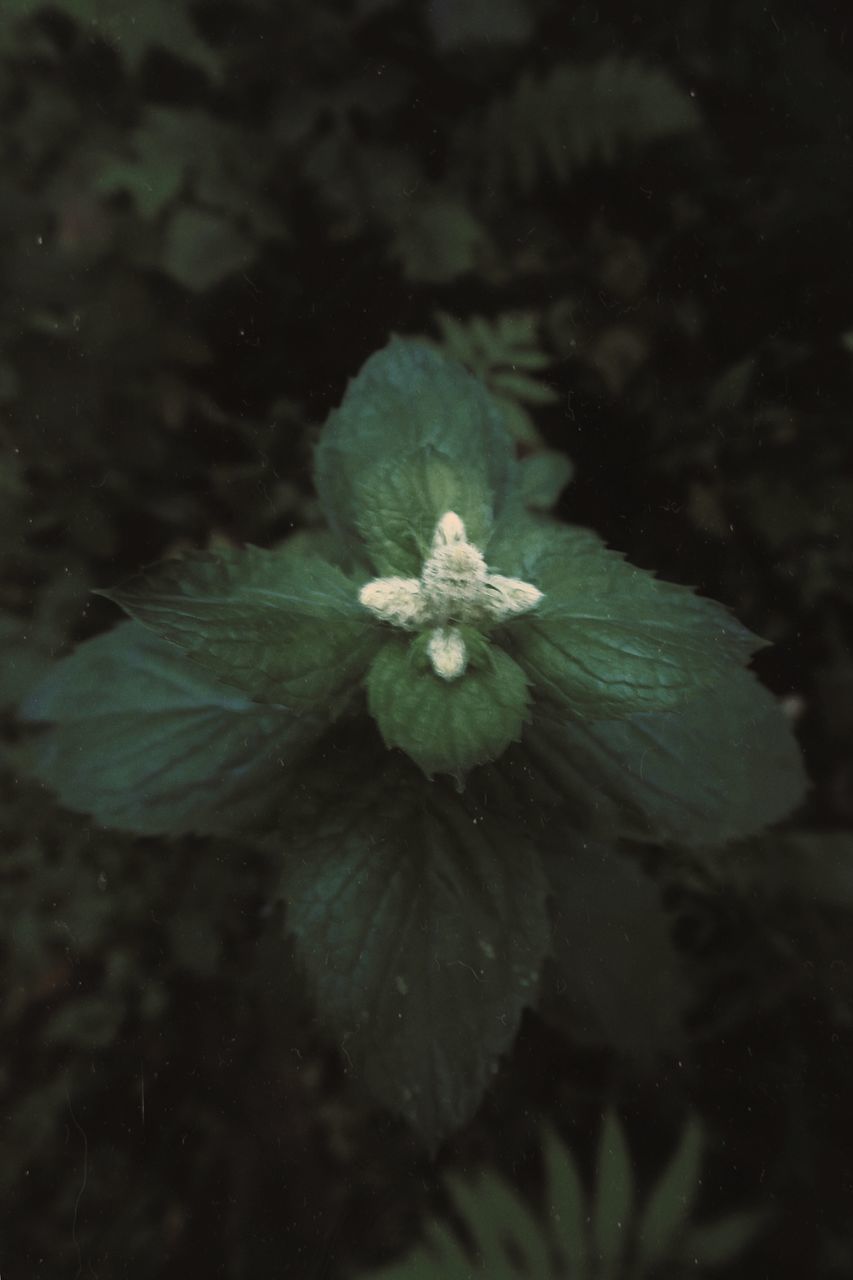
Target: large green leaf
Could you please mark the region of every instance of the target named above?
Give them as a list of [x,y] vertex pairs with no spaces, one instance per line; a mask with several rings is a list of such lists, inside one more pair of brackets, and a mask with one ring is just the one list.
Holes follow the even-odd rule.
[[648,1066],[659,1056],[677,1050],[683,1039],[681,1022],[687,995],[670,929],[657,886],[622,853],[589,840],[577,840],[571,850],[547,858],[553,917],[553,948],[544,995],[543,1014],[579,1041],[605,1046]]
[[495,1058],[511,1045],[523,1009],[535,995],[540,966],[548,944],[545,879],[535,849],[471,809],[443,783],[427,783],[411,766],[388,757],[381,776],[365,769],[365,785],[336,808],[319,832],[315,824],[289,848],[284,881],[289,923],[316,994],[318,1010],[364,1083],[385,1103],[407,1116],[431,1147],[473,1115],[490,1080]]
[[495,759],[512,743],[520,738],[528,707],[527,682],[522,670],[507,654],[495,647],[488,649],[482,665],[471,667],[458,680],[446,681],[415,660],[415,650],[407,641],[390,638],[374,661],[367,679],[368,704],[387,746],[403,749],[430,777],[436,773],[463,774],[474,767]]
[[749,835],[787,816],[800,803],[807,785],[798,745],[776,699],[748,672],[735,669],[709,693],[692,700],[677,712],[635,715],[621,720],[592,722],[551,718],[538,708],[524,738],[524,749],[500,765],[518,776],[522,783],[546,785],[552,804],[564,803],[587,826],[637,839],[690,845],[716,845]]
[[163,562],[124,586],[104,593],[139,621],[176,644],[218,678],[260,700],[277,703],[289,710],[322,710],[331,718],[356,688],[384,635],[358,603],[358,587],[338,569],[315,555],[293,556],[285,544],[278,552],[250,547],[213,553],[195,553],[183,559]]
[[672,709],[716,683],[733,665],[743,663],[763,642],[746,630],[724,607],[684,587],[658,580],[650,573],[630,565],[589,531],[553,527],[536,531],[518,556],[524,567],[520,575],[545,593],[535,612],[507,631],[509,646],[540,694],[575,716],[593,720],[611,719],[636,712]]
[[[457,363],[424,343],[396,338],[369,359],[349,386],[340,408],[329,416],[316,455],[316,483],[330,524],[355,548],[366,530],[383,515],[389,478],[395,467],[407,468],[409,487],[418,483],[412,469],[441,460],[444,467],[455,473],[457,487],[471,490],[474,509],[481,511],[484,493],[493,512],[499,512],[515,492],[516,469],[511,445],[500,410],[482,384]],[[425,529],[432,530],[444,511],[445,491],[426,482],[413,516],[412,531],[402,540],[400,572],[419,573],[422,556],[417,544]],[[457,512],[464,519],[473,515],[466,508]]]
[[262,707],[212,679],[174,647],[129,621],[81,646],[58,664],[23,705],[24,718],[49,724],[30,745],[33,771],[69,808],[92,814],[103,825],[146,834],[197,832],[219,832],[264,820],[280,800],[285,766],[312,742],[324,725],[306,716],[297,719],[278,709]]

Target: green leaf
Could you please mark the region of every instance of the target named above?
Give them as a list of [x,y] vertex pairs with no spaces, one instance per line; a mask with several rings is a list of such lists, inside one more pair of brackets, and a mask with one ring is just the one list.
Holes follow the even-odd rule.
[[523,1008],[532,1000],[547,942],[546,885],[536,851],[524,840],[488,824],[484,814],[470,809],[444,783],[428,783],[407,764],[388,757],[381,775],[366,767],[361,791],[347,790],[319,830],[315,822],[289,844],[284,881],[289,923],[316,994],[319,1015],[336,1036],[349,1063],[377,1097],[409,1118],[431,1148],[473,1115],[491,1079],[495,1058],[511,1046]]
[[58,10],[77,23],[85,30],[87,37],[97,36],[113,47],[131,71],[137,71],[148,52],[153,48],[164,48],[175,57],[196,65],[214,76],[219,74],[219,56],[199,35],[190,16],[188,5],[179,0],[146,0],[145,5],[132,0],[3,0],[8,17],[29,18],[49,10]]
[[165,272],[186,288],[194,292],[203,292],[219,284],[229,276],[249,266],[256,255],[256,248],[237,228],[230,219],[217,213],[190,207],[181,207],[174,212],[168,224],[160,265]]
[[553,388],[531,376],[548,368],[554,361],[540,346],[540,315],[530,311],[505,311],[491,318],[474,314],[463,322],[448,313],[436,312],[435,320],[441,335],[441,349],[462,363],[485,384],[502,410],[507,428],[513,438],[528,444],[541,444],[539,433],[524,403],[550,404],[558,398]]
[[656,885],[625,856],[593,841],[577,839],[570,847],[545,859],[551,888],[553,925],[552,962],[548,969],[549,981],[542,1007],[543,1014],[578,1040],[605,1046],[650,1067],[658,1056],[676,1051],[684,1039],[681,1022],[687,996],[667,916]]
[[360,512],[359,527],[368,554],[378,575],[419,576],[425,559],[429,555],[438,519],[449,510],[462,517],[468,539],[476,546],[485,545],[491,531],[492,496],[484,477],[460,473],[449,456],[427,446],[403,460],[379,466],[357,486]]
[[569,458],[565,455],[554,450],[543,450],[524,458],[520,465],[521,486],[525,504],[528,508],[538,511],[550,511],[557,503],[563,490],[573,478],[574,468]]
[[615,54],[586,65],[558,64],[541,77],[526,70],[510,94],[493,101],[483,116],[475,117],[458,132],[459,160],[469,181],[478,177],[491,196],[512,184],[528,193],[544,173],[562,183],[570,180],[578,169],[593,162],[612,164],[645,145],[697,130],[702,120],[693,98],[663,69]]
[[534,613],[507,632],[509,649],[524,668],[538,694],[579,718],[594,720],[612,719],[641,711],[670,710],[713,685],[736,664],[745,662],[761,643],[720,604],[693,594],[692,590],[656,579],[651,573],[632,566],[588,531],[553,528],[530,544],[523,576],[546,594]]
[[703,1137],[701,1125],[694,1118],[685,1126],[678,1148],[654,1188],[642,1216],[638,1230],[638,1256],[642,1265],[652,1269],[673,1256],[673,1246],[691,1218],[700,1183]]
[[328,719],[334,717],[357,688],[384,635],[358,603],[358,587],[338,569],[316,556],[292,556],[286,543],[275,551],[250,546],[215,553],[195,552],[181,560],[164,561],[122,587],[102,593],[122,606],[130,615],[174,643],[218,678],[260,700],[281,704],[290,711],[323,707]]
[[418,200],[412,203],[393,234],[390,246],[391,255],[400,261],[405,277],[415,283],[430,284],[446,284],[475,269],[491,248],[491,240],[485,227],[474,215],[466,203],[438,189],[430,193],[420,192]]
[[694,699],[675,713],[633,715],[622,720],[593,722],[553,719],[537,708],[516,767],[532,772],[592,827],[634,839],[679,843],[690,846],[722,844],[754,833],[788,815],[800,803],[807,785],[798,745],[776,699],[748,672],[734,670],[709,693]]
[[479,45],[518,44],[527,40],[532,32],[532,21],[527,7],[522,0],[429,0],[427,19],[434,40],[439,50],[448,51]]
[[604,1119],[599,1146],[596,1190],[592,1215],[592,1229],[595,1246],[600,1261],[599,1276],[603,1280],[618,1276],[633,1212],[633,1178],[631,1162],[623,1129],[614,1112],[608,1111]]
[[372,665],[367,680],[368,704],[387,746],[403,749],[429,777],[436,773],[464,774],[472,768],[498,757],[512,741],[519,739],[528,708],[527,683],[521,668],[499,648],[489,648],[481,666],[470,665],[464,675],[453,681],[444,680],[417,660],[417,647],[396,638],[389,638]]
[[[433,465],[437,457],[456,473],[458,486],[472,492],[474,505],[479,509],[486,494],[490,512],[502,512],[515,493],[516,466],[501,412],[482,385],[458,364],[425,344],[396,338],[369,359],[349,386],[340,408],[329,415],[316,454],[316,483],[327,517],[339,536],[355,551],[360,547],[364,529],[381,516],[386,499],[385,487],[395,467],[406,468],[412,485],[414,468]],[[421,506],[418,519],[433,528],[445,511],[439,509],[440,493],[433,493],[435,504],[427,516]],[[411,542],[401,549],[409,574],[419,573],[421,565]],[[432,493],[429,483],[424,482],[424,493]]]
[[548,1277],[552,1271],[547,1236],[521,1197],[500,1178],[492,1174],[484,1174],[473,1184],[458,1178],[448,1178],[447,1183],[453,1205],[473,1240],[480,1269],[492,1280],[516,1280],[518,1276]]
[[93,815],[101,825],[147,834],[234,830],[265,819],[281,800],[282,768],[316,738],[324,725],[306,717],[297,719],[277,709],[264,708],[215,681],[173,647],[136,624],[126,623],[85,643],[58,664],[24,704],[22,714],[27,720],[51,724],[29,746],[33,771],[69,808]]
[[573,1280],[587,1280],[589,1266],[586,1204],[582,1182],[576,1165],[569,1150],[553,1132],[547,1132],[543,1141],[547,1183],[546,1212],[552,1235],[567,1274]]

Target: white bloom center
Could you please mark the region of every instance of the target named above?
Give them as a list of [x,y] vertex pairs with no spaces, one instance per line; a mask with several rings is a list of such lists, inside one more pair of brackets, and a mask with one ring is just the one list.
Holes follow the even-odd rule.
[[396,577],[377,578],[366,584],[359,593],[360,602],[380,619],[406,630],[429,630],[431,634],[427,650],[434,672],[443,679],[454,680],[464,674],[469,656],[459,625],[479,626],[499,622],[533,609],[543,596],[537,587],[518,579],[489,573],[482,552],[467,540],[464,522],[455,512],[446,512],[437,523],[429,556],[424,562],[420,579]]

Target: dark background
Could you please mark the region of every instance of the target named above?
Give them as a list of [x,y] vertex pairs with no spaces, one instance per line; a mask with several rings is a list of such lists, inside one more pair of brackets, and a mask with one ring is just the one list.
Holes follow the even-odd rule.
[[[446,1],[216,0],[2,0],[0,31],[0,694],[8,708],[57,653],[114,622],[115,609],[88,594],[170,551],[225,539],[269,544],[319,519],[309,472],[318,427],[364,359],[394,332],[427,336],[468,361],[510,405],[521,452],[559,449],[576,467],[560,512],[597,530],[636,562],[722,599],[772,644],[756,667],[795,719],[813,784],[792,845],[779,835],[710,860],[707,876],[660,863],[684,1014],[678,1043],[617,1044],[602,1028],[551,1029],[531,1013],[479,1116],[431,1166],[403,1125],[369,1104],[319,1027],[294,973],[271,859],[247,844],[140,840],[104,832],[58,808],[9,764],[2,777],[0,1089],[0,1270],[7,1276],[325,1276],[353,1275],[406,1249],[437,1202],[440,1170],[495,1165],[535,1192],[540,1121],[549,1116],[587,1167],[605,1102],[617,1098],[645,1186],[671,1148],[687,1110],[701,1116],[711,1137],[701,1201],[708,1212],[766,1203],[772,1224],[728,1275],[841,1277],[853,1274],[853,838],[853,369],[851,25],[841,4],[710,0],[644,6],[539,0]],[[613,999],[634,1006],[644,994],[615,975]]]

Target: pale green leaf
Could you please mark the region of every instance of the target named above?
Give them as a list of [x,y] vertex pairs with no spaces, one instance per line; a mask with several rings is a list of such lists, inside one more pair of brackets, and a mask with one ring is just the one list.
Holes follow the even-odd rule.
[[633,1213],[634,1192],[632,1166],[623,1129],[615,1113],[609,1110],[604,1119],[599,1144],[596,1188],[592,1213],[592,1232],[600,1264],[598,1273],[601,1280],[611,1280],[619,1275]]
[[498,1176],[485,1174],[475,1184],[455,1177],[448,1180],[448,1186],[454,1206],[472,1237],[480,1269],[492,1280],[517,1280],[518,1276],[547,1277],[552,1272],[547,1237],[541,1226],[523,1200]]
[[701,1162],[703,1143],[702,1127],[696,1119],[688,1122],[683,1131],[679,1145],[652,1192],[638,1225],[638,1258],[645,1267],[654,1268],[673,1256],[674,1245],[690,1220],[700,1184]]
[[546,1212],[552,1235],[568,1276],[573,1280],[587,1280],[589,1272],[589,1246],[585,1195],[578,1169],[570,1152],[554,1133],[549,1131],[543,1141],[547,1186]]
[[173,647],[135,623],[128,622],[84,644],[57,665],[29,697],[21,712],[27,720],[47,723],[30,744],[33,771],[69,808],[92,815],[103,825],[146,834],[223,831],[265,820],[280,801],[284,767],[298,757],[323,728],[323,721],[288,716],[279,709],[265,708],[215,681]]
[[523,672],[509,656],[496,647],[488,650],[488,660],[470,668],[456,680],[446,681],[416,659],[416,651],[407,641],[389,638],[371,667],[367,681],[368,704],[387,746],[403,749],[429,776],[438,773],[461,774],[500,755],[521,733],[528,707],[527,684]]
[[512,1045],[523,1007],[533,999],[548,933],[544,877],[534,848],[500,828],[483,829],[484,816],[466,807],[445,783],[427,783],[410,765],[387,756],[384,771],[366,769],[363,788],[334,807],[319,830],[315,822],[288,842],[284,883],[290,928],[316,995],[318,1011],[359,1079],[387,1105],[407,1116],[431,1147],[473,1115],[490,1080],[495,1059]]
[[196,552],[180,560],[162,562],[123,586],[103,593],[221,679],[255,698],[284,705],[288,710],[313,709],[332,718],[356,689],[384,635],[358,603],[358,586],[338,569],[317,556],[292,556],[286,543],[275,551],[250,546],[214,553]]

